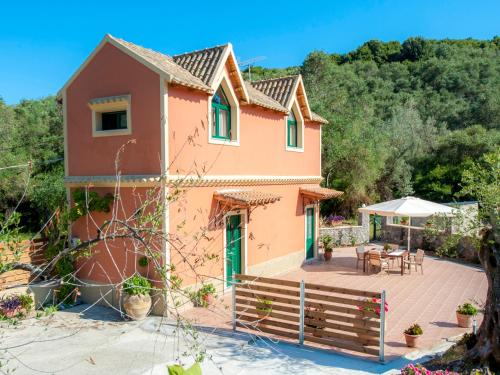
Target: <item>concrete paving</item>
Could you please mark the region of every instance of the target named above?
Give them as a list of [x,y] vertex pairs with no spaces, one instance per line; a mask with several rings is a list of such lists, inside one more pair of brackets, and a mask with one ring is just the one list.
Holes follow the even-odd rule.
[[[142,322],[124,322],[116,311],[107,308],[82,305],[59,312],[50,317],[23,321],[19,326],[2,326],[0,332],[0,362],[7,363],[7,368],[15,370],[15,374],[34,374],[38,373],[79,375],[88,374],[167,374],[166,365],[180,362],[189,365],[194,362],[189,354],[195,345],[207,351],[207,355],[202,365],[203,374],[249,375],[264,372],[268,375],[279,374],[336,374],[399,373],[399,369],[409,362],[409,358],[401,358],[383,365],[376,362],[310,348],[288,344],[267,338],[261,339],[249,334],[230,330],[201,328],[197,333],[198,339],[194,342],[191,335],[177,329],[175,323],[158,317],[151,317]],[[422,358],[431,353],[445,350],[452,343],[443,343],[429,351],[412,353],[411,359]]]

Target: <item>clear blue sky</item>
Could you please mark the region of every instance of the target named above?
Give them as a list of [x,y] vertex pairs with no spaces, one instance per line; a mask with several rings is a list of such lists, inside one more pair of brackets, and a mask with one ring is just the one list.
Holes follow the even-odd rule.
[[208,0],[201,2],[191,0],[135,1],[82,1],[79,7],[72,1],[18,1],[6,0],[2,5],[0,13],[0,95],[9,105],[25,98],[37,98],[55,93],[78,67],[106,33],[170,54],[175,54],[229,42],[233,43],[237,57],[243,60],[257,56],[267,57],[261,64],[268,67],[282,67],[300,64],[309,52],[316,49],[340,53],[348,52],[370,39],[402,41],[410,36],[421,36],[429,38],[467,38],[489,39],[500,34],[500,1],[463,0],[449,1],[430,0],[372,1],[313,1],[219,1]]

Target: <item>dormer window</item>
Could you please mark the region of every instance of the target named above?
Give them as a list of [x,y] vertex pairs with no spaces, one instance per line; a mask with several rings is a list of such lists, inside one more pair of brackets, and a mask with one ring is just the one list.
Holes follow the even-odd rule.
[[212,137],[218,139],[227,140],[231,140],[231,107],[226,95],[222,87],[219,87],[212,99]]
[[293,110],[291,110],[287,120],[287,146],[290,147],[299,147],[298,142],[298,127],[297,120],[296,118]]
[[286,131],[286,150],[294,152],[304,152],[304,120],[296,100],[291,105],[290,111],[288,115],[285,119]]

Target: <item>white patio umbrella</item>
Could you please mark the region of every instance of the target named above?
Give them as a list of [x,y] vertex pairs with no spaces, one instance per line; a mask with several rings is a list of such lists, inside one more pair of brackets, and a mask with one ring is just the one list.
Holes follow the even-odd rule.
[[414,197],[409,196],[402,198],[384,202],[360,208],[358,210],[366,213],[389,217],[398,216],[408,216],[409,218],[407,227],[408,231],[408,252],[410,249],[411,221],[411,217],[426,217],[438,214],[444,214],[448,216],[452,216],[454,212],[453,208],[448,206],[424,200]]

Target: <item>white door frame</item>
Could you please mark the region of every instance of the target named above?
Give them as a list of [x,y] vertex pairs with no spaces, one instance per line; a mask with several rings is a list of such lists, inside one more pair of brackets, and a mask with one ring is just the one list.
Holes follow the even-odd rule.
[[223,284],[223,290],[225,291],[231,288],[227,286],[226,273],[227,269],[226,264],[226,250],[227,244],[226,223],[228,216],[240,215],[241,219],[240,224],[241,228],[240,247],[241,245],[241,258],[242,274],[247,274],[247,243],[248,215],[246,210],[241,209],[239,210],[234,210],[226,212],[223,217],[223,278],[222,276]]

